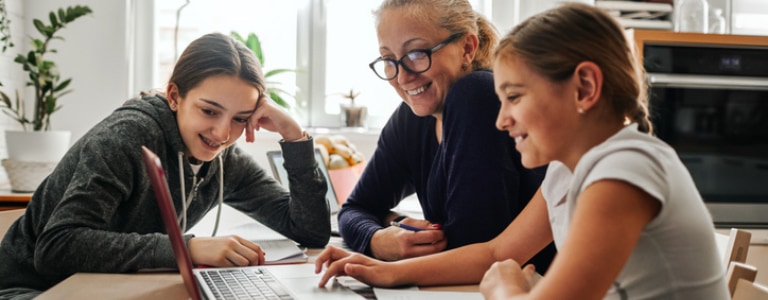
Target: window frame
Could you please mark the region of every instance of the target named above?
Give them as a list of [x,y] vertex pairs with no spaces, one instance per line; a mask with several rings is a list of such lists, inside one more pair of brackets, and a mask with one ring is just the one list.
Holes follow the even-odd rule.
[[[297,2],[296,64],[295,69],[300,71],[295,73],[297,90],[295,97],[296,103],[295,111],[300,125],[310,128],[340,128],[340,115],[327,113],[325,109],[328,92],[326,90],[327,24],[326,5],[328,0],[293,0]],[[134,51],[134,59],[137,65],[141,66],[132,71],[134,79],[134,86],[142,86],[147,83],[155,81],[157,74],[157,53],[153,51],[142,51],[138,47]],[[156,0],[147,0],[139,4],[133,3],[134,7],[133,15],[136,22],[132,25],[136,29],[134,39],[151,41],[152,49],[159,44],[154,22],[150,25],[139,21],[150,11],[154,14]],[[471,0],[476,10],[490,19],[495,7],[506,1],[480,0]],[[379,115],[368,114],[366,122],[368,131],[375,131],[381,129],[389,118],[392,112]],[[139,73],[151,71],[152,76],[141,77]],[[371,77],[378,79],[374,73]],[[402,99],[391,99],[398,102]],[[515,4],[520,0],[514,0]],[[146,47],[147,43],[141,46]]]

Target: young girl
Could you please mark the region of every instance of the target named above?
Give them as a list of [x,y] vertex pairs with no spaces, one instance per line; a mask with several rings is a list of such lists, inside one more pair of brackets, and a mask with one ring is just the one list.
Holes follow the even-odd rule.
[[[314,158],[313,142],[295,121],[265,100],[263,73],[253,53],[242,44],[223,34],[208,34],[192,42],[179,59],[163,95],[147,95],[130,100],[93,128],[74,144],[51,175],[38,187],[24,215],[10,227],[0,247],[0,298],[30,298],[77,272],[130,272],[144,269],[177,267],[141,156],[141,146],[146,146],[161,157],[182,229],[189,229],[208,212],[226,203],[299,243],[316,247],[324,246],[330,237],[329,214],[325,198],[326,185]],[[215,266],[241,266],[262,264],[265,256],[258,245],[237,236],[199,237],[188,235],[186,239],[194,263]],[[280,144],[286,158],[285,165],[292,183],[288,193],[245,153],[233,145],[245,130],[247,141],[253,142],[253,131],[262,128],[280,133],[283,138]]]
[[[393,263],[384,263],[329,247],[317,259],[317,272],[327,263],[323,283],[332,276],[349,275],[376,286],[459,284],[481,282],[480,289],[487,299],[728,299],[723,267],[717,253],[712,220],[689,174],[673,149],[652,135],[643,93],[642,77],[621,27],[609,16],[597,8],[581,4],[565,4],[524,21],[504,38],[495,52],[494,73],[496,91],[502,103],[496,126],[515,140],[524,165],[529,168],[549,164],[547,174],[540,189],[522,213],[496,238],[486,243],[474,244],[439,254]],[[546,275],[533,287],[534,266],[521,269],[520,265],[553,239],[558,249],[558,254]]]

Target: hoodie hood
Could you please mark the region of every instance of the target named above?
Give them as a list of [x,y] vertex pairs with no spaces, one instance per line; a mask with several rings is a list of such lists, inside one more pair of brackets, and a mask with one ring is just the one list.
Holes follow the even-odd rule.
[[157,123],[159,127],[164,129],[165,140],[169,153],[186,152],[186,147],[180,134],[176,118],[176,113],[169,108],[168,100],[163,95],[148,95],[128,100],[119,108],[115,111],[128,110],[132,110],[144,113]]

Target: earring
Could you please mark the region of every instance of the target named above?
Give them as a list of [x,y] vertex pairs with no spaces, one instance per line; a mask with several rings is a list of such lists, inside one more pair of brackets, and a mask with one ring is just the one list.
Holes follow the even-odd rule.
[[466,71],[468,69],[468,65],[467,63],[463,63],[461,67],[461,69],[462,71]]
[[578,109],[577,107],[577,112],[580,114],[584,114],[584,112],[585,112],[583,108],[579,107]]
[[175,111],[177,107],[176,104],[171,104],[171,106],[170,106],[173,111]]

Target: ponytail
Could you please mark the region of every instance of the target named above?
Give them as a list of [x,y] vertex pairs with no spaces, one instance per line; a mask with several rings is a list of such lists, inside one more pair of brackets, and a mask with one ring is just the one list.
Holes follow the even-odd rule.
[[475,57],[472,63],[472,70],[485,69],[490,69],[492,65],[493,51],[498,42],[498,34],[496,29],[486,18],[476,12],[478,32],[477,35],[479,40],[478,44],[478,48],[476,52]]

